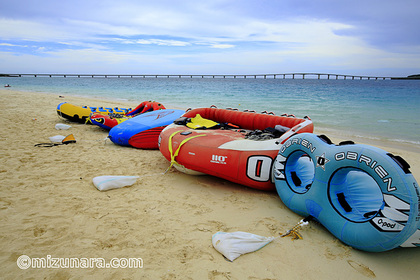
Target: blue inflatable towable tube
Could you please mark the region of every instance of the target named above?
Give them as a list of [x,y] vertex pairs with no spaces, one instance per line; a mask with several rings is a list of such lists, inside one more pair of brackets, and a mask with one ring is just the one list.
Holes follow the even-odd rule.
[[326,137],[308,133],[301,133],[290,138],[282,146],[274,164],[273,175],[277,191],[284,204],[293,211],[305,217],[311,216],[317,220],[341,241],[355,248],[366,251],[378,252],[390,250],[397,247],[413,247],[420,246],[420,194],[419,187],[409,169],[409,165],[401,158],[376,147],[354,143],[349,141],[335,145]]

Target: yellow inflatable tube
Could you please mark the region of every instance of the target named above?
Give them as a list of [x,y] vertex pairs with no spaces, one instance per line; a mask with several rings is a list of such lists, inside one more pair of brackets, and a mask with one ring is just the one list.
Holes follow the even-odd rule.
[[97,107],[77,106],[66,102],[62,102],[57,107],[57,113],[58,115],[71,121],[82,123],[90,123],[89,116],[93,113],[100,113],[104,115],[107,115],[111,113],[122,114],[129,112],[132,108],[122,108],[114,107],[116,108],[106,107]]

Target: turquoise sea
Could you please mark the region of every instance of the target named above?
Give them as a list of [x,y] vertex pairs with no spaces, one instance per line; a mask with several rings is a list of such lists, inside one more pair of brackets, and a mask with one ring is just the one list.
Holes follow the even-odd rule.
[[172,106],[184,108],[207,107],[213,104],[220,108],[232,107],[242,110],[271,111],[278,115],[285,113],[300,117],[309,116],[313,121],[316,128],[341,134],[349,139],[353,136],[410,144],[420,148],[420,80],[353,80],[299,79],[225,78],[123,78],[31,77],[9,78],[0,78],[0,83],[11,85],[13,90],[30,91],[111,99],[121,99],[132,102],[134,107],[144,100],[157,100],[169,108]]

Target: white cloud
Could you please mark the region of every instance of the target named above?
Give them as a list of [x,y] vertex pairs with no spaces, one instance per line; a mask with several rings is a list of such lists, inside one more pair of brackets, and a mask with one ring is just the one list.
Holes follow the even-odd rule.
[[19,46],[19,45],[7,43],[0,43],[0,46],[9,46],[10,47]]
[[155,39],[138,39],[140,40],[135,40],[135,43],[140,44],[146,44],[146,45],[150,44],[162,46],[174,46],[178,47],[191,45],[190,43],[182,41],[173,40]]
[[228,44],[213,44],[209,46],[212,48],[221,49],[225,49],[234,48],[235,46],[236,45]]
[[18,20],[7,19],[5,18],[0,18],[0,26],[3,26],[0,30],[0,37],[4,40],[36,41],[47,41],[64,40],[72,38],[69,32],[65,32],[64,28],[46,24],[34,21]]

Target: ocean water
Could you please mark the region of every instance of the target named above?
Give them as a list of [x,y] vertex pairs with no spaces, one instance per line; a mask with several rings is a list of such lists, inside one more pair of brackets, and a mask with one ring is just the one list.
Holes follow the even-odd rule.
[[160,102],[169,108],[173,106],[184,108],[206,107],[214,105],[220,108],[236,108],[240,110],[271,111],[278,115],[286,113],[301,117],[308,116],[313,120],[315,127],[327,131],[340,132],[349,137],[354,136],[410,144],[420,148],[420,80],[357,80],[295,79],[211,78],[97,78],[57,77],[22,77],[20,78],[0,78],[0,83],[11,85],[13,90],[31,91],[112,99],[121,99],[133,102],[133,107],[146,100],[154,100]]

